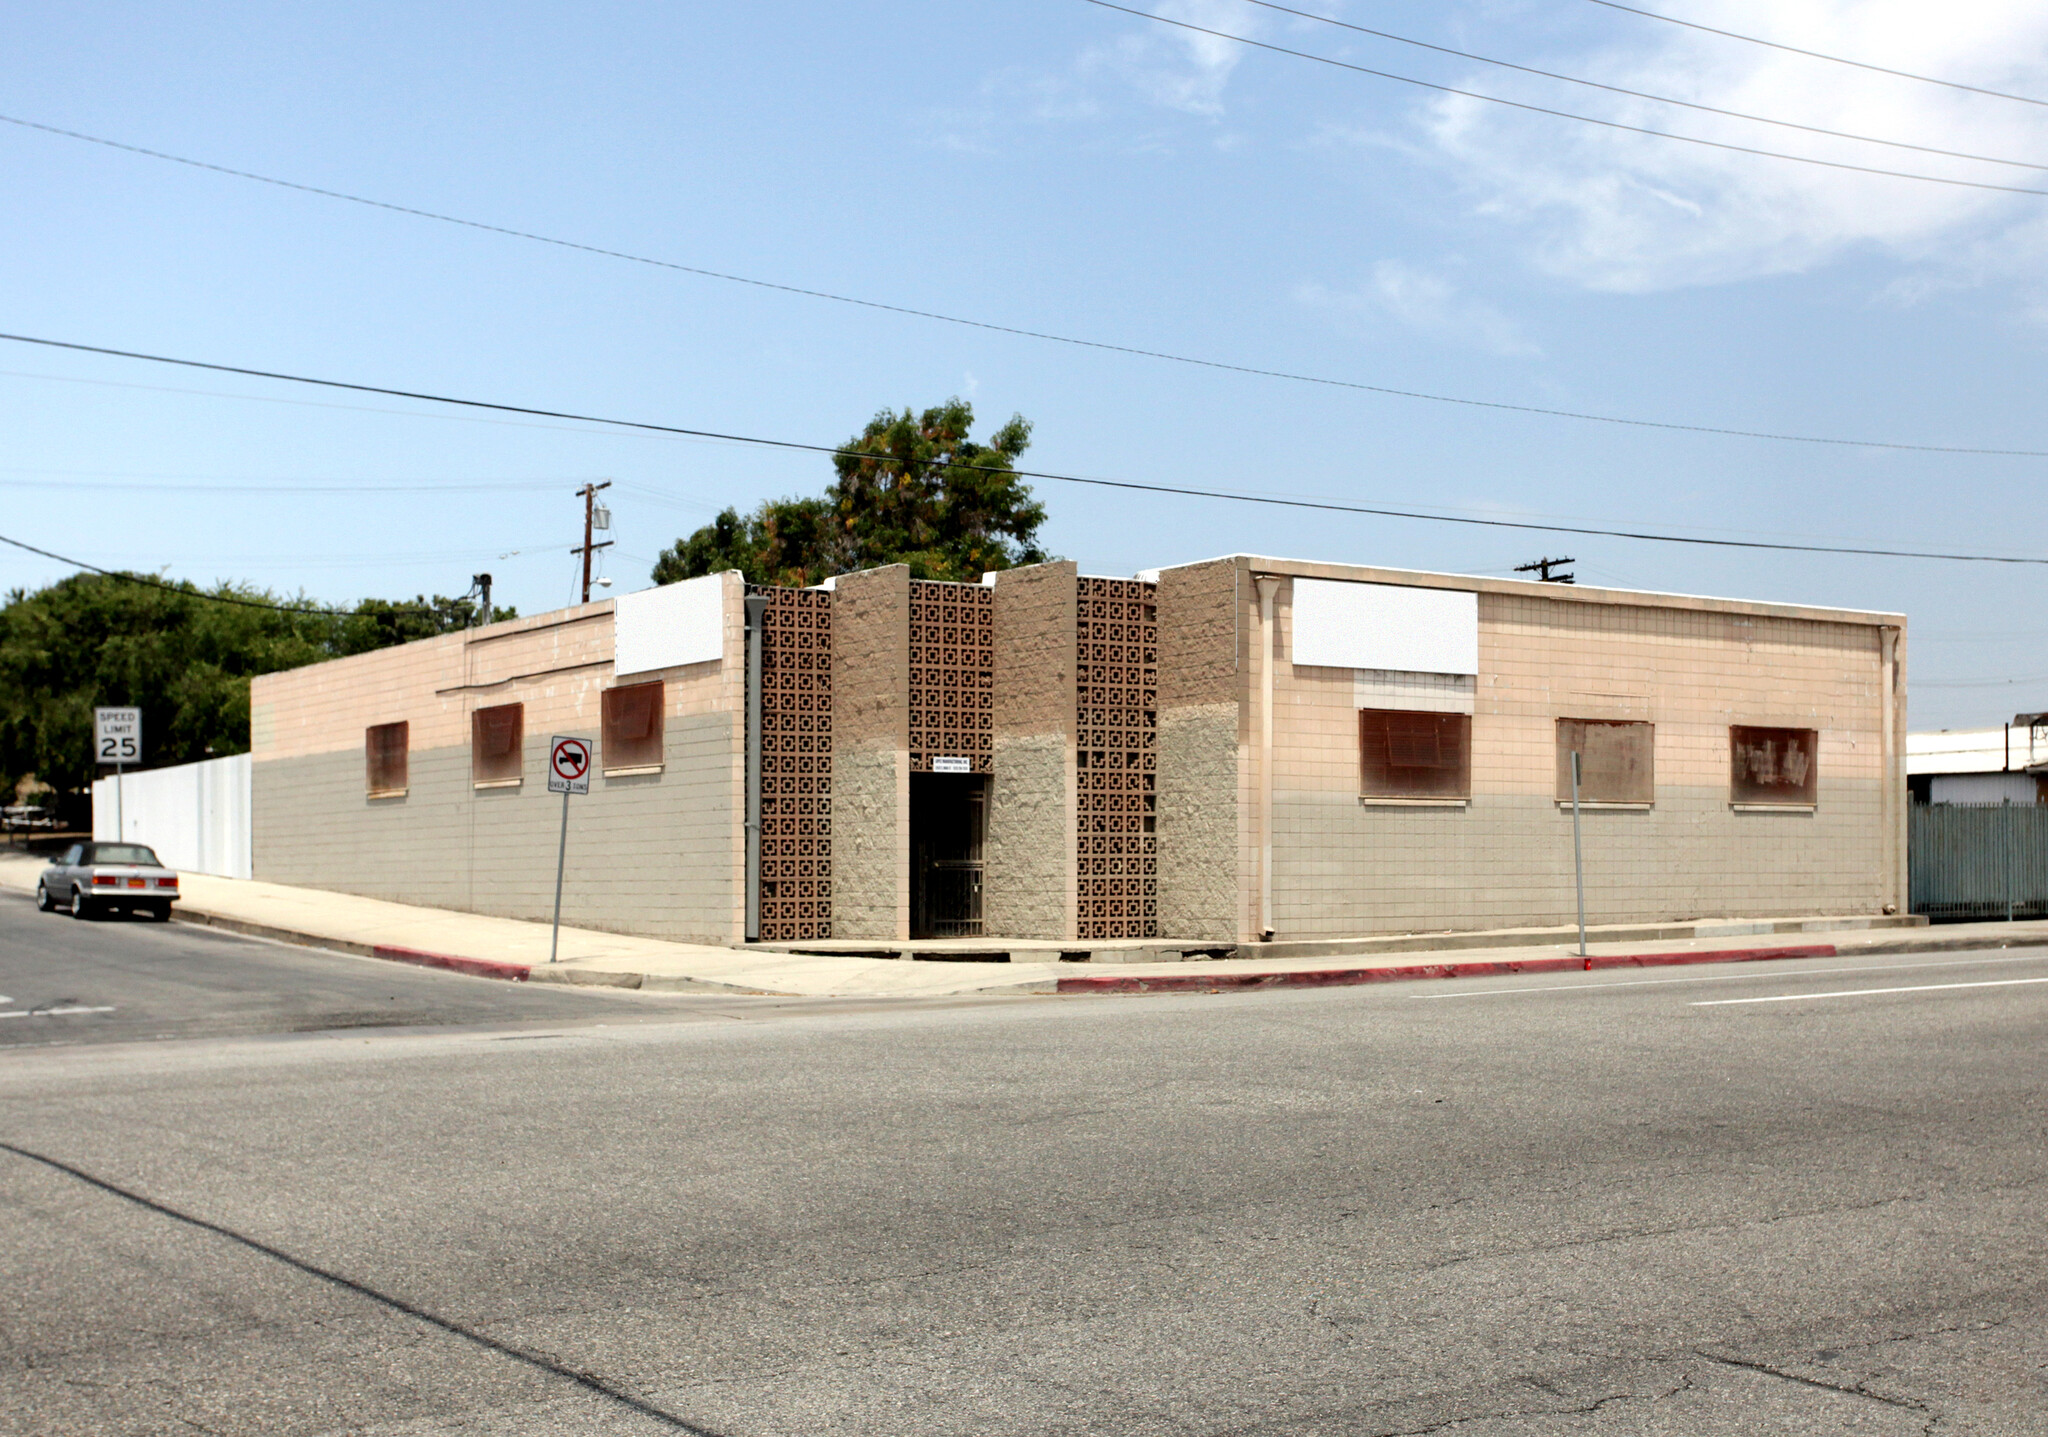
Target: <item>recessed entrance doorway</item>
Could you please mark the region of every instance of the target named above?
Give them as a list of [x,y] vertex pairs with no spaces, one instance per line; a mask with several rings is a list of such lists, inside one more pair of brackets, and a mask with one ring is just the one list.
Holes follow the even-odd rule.
[[983,934],[982,897],[987,775],[913,773],[910,788],[911,938],[979,937]]

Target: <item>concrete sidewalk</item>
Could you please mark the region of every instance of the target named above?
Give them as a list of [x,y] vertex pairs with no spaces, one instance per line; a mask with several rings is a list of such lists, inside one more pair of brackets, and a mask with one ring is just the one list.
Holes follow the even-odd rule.
[[[981,993],[1210,992],[1716,962],[2048,945],[2048,921],[1875,929],[1858,919],[1839,929],[1819,929],[1808,920],[1797,933],[1771,934],[1772,922],[1716,924],[1711,936],[1648,942],[1631,937],[1592,942],[1585,960],[1567,943],[1471,947],[1473,935],[1443,934],[1439,952],[1385,953],[1374,940],[1361,940],[1354,954],[1121,963],[1062,963],[1050,944],[1046,962],[910,961],[839,954],[804,954],[670,942],[564,927],[559,964],[548,964],[549,925],[400,904],[312,889],[184,874],[178,919],[340,951],[515,981],[561,982],[662,991],[698,991],[789,996],[925,997]],[[0,888],[31,893],[44,859],[0,854]]]

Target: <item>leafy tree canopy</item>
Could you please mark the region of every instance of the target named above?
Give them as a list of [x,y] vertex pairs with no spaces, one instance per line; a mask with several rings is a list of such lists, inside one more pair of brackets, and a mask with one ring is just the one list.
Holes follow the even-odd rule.
[[1031,425],[1015,415],[983,444],[972,440],[973,407],[957,397],[920,414],[883,409],[833,457],[836,481],[823,497],[771,500],[744,517],[732,508],[662,553],[652,574],[657,584],[738,568],[753,583],[797,586],[816,584],[831,575],[896,563],[908,564],[916,578],[972,582],[986,572],[1045,560],[1036,538],[1046,512],[1013,468],[1029,444]]
[[[34,593],[16,589],[0,609],[0,791],[10,792],[29,773],[64,797],[75,817],[79,797],[99,771],[92,752],[93,708],[130,705],[142,709],[146,768],[247,751],[249,745],[249,682],[251,677],[467,627],[478,617],[469,599],[419,598],[410,606],[368,599],[344,615],[315,612],[312,599],[285,600],[249,586],[223,585],[204,591],[188,583],[160,587],[113,576],[75,575]],[[283,605],[276,609],[217,601],[217,597]],[[512,610],[497,610],[494,617],[515,617]]]

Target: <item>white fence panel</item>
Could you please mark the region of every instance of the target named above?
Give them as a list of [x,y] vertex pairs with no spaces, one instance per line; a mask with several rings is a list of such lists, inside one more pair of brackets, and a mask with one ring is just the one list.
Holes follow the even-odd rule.
[[251,760],[247,754],[123,774],[118,799],[112,775],[93,784],[93,829],[95,839],[136,841],[151,846],[168,866],[181,871],[244,879],[252,878],[251,801]]

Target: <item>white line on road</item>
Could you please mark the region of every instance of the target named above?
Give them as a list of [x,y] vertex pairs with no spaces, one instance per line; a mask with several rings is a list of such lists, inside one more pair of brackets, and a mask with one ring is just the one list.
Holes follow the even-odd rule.
[[[1590,977],[1586,982],[1510,988],[1485,988],[1453,992],[1407,995],[1410,1001],[1438,1001],[1510,994],[1569,991],[1581,992],[1614,987],[1653,986],[1766,979],[1783,975],[1776,972],[1741,971],[1648,980],[1605,980]],[[1981,966],[2048,961],[2048,952],[2020,956],[1996,958],[1975,958],[1918,963],[1898,963],[1803,969],[1800,976],[1942,968],[1956,966]],[[1758,964],[1741,964],[1742,968],[1754,970]],[[1811,960],[1781,960],[1795,962]]]
[[113,1005],[99,1006],[80,1006],[75,1005],[58,1007],[5,1011],[0,1011],[0,1019],[29,1017],[112,1012],[116,1010]]
[[2010,980],[1993,980],[1965,983],[1940,984],[1796,994],[1790,994],[1723,1000],[1704,1000],[1692,1002],[1689,1006],[1717,1006],[1798,1001],[1917,992],[2028,985],[2048,983],[2048,977]]

